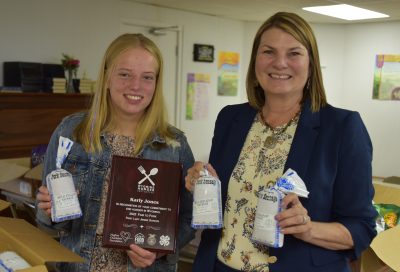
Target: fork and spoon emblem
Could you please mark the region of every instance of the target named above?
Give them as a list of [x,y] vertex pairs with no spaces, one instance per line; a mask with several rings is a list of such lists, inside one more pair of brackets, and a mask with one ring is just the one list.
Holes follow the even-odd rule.
[[138,183],[138,184],[142,184],[145,180],[149,180],[150,183],[154,186],[155,186],[155,184],[150,177],[151,176],[156,175],[158,172],[158,168],[153,168],[151,169],[149,174],[147,174],[147,173],[143,166],[140,165],[138,168],[138,169],[145,177],[141,179]]

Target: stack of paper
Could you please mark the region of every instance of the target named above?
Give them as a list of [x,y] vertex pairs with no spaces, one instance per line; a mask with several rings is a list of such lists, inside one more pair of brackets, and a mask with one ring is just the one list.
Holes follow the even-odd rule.
[[64,78],[53,78],[53,93],[66,93],[66,79]]
[[80,82],[79,87],[80,93],[93,93],[95,81],[88,79],[80,79]]

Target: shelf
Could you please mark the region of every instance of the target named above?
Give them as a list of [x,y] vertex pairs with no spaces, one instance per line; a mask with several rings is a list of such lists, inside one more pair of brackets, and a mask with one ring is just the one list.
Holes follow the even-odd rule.
[[32,149],[38,145],[43,144],[47,144],[53,131],[65,116],[77,112],[87,109],[90,105],[91,95],[87,94],[63,94],[41,93],[0,93],[0,159],[20,157],[30,157]]

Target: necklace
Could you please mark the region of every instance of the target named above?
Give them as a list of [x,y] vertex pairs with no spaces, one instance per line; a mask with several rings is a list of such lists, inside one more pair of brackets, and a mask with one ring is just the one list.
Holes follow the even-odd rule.
[[284,134],[288,127],[296,120],[299,115],[301,111],[299,110],[295,115],[283,128],[277,129],[270,126],[265,120],[261,111],[260,112],[260,117],[265,126],[271,131],[272,135],[268,136],[267,137],[264,142],[264,147],[268,149],[272,149],[275,148],[276,145],[280,136]]

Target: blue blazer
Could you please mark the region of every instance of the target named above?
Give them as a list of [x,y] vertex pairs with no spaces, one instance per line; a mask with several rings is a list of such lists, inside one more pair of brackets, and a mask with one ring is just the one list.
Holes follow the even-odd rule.
[[[310,193],[309,198],[300,200],[314,222],[341,222],[350,232],[354,241],[354,248],[350,250],[329,250],[307,243],[295,238],[291,235],[285,235],[284,246],[278,249],[270,248],[270,256],[277,256],[277,262],[269,265],[271,272],[303,271],[312,272],[316,271],[331,272],[351,271],[348,264],[349,260],[358,258],[363,250],[367,248],[376,234],[375,227],[375,218],[377,214],[372,204],[374,192],[372,181],[372,144],[367,131],[358,113],[333,107],[328,105],[317,112],[311,112],[310,101],[305,101],[285,167],[294,169],[304,181]],[[257,111],[247,103],[238,105],[227,106],[219,113],[216,122],[209,161],[216,170],[221,181],[223,208],[225,205],[229,180]],[[221,234],[221,230],[204,230],[192,271],[205,272],[212,271]]]

